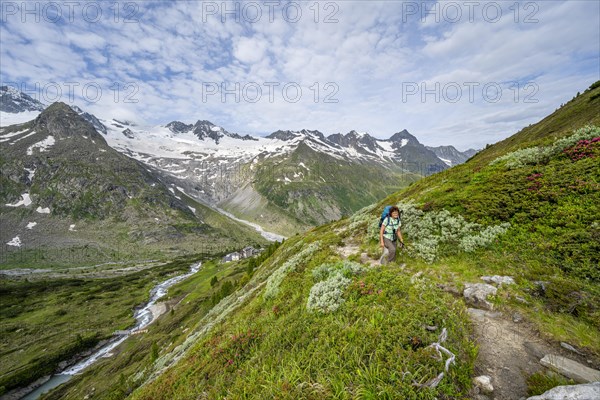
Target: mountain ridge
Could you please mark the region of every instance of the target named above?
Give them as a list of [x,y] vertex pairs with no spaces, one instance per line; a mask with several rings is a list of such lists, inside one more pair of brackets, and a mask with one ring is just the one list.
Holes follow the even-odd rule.
[[[93,125],[111,147],[143,164],[170,186],[180,188],[196,200],[232,212],[239,218],[248,219],[286,236],[335,219],[355,211],[384,194],[382,190],[396,190],[422,176],[446,169],[447,165],[406,130],[399,131],[386,140],[378,139],[365,132],[352,131],[328,136],[317,130],[303,129],[299,131],[285,130],[276,131],[265,137],[240,136],[201,118],[194,124],[172,121],[164,126],[146,127],[119,120],[101,120],[75,106],[73,110]],[[348,196],[344,185],[355,188],[356,197]],[[299,188],[291,194],[284,193],[290,186]],[[366,189],[361,190],[355,177],[359,177]]]
[[[19,236],[19,248],[26,249],[42,245],[63,246],[73,239],[72,229],[58,228],[71,225],[79,227],[78,240],[83,243],[95,243],[104,247],[118,238],[110,233],[119,232],[122,243],[141,243],[140,252],[146,247],[159,252],[160,243],[168,243],[174,251],[189,252],[198,244],[193,241],[207,238],[230,245],[232,241],[244,240],[241,235],[247,235],[245,242],[265,242],[254,230],[232,221],[227,222],[225,217],[215,217],[216,212],[190,199],[175,187],[166,184],[143,164],[126,156],[109,146],[104,136],[89,122],[65,103],[54,103],[28,123],[2,129],[2,151],[0,180],[3,189],[0,193],[2,216],[0,220],[3,229],[1,235],[4,244]],[[93,227],[111,225],[115,228],[104,228],[106,232],[97,232],[98,240],[94,239]],[[226,239],[225,226],[236,226],[232,239]],[[25,218],[36,221],[36,229],[24,228]],[[220,226],[214,226],[214,220],[219,220]]]
[[204,140],[205,138],[209,138],[213,140],[218,144],[221,138],[227,136],[235,139],[246,140],[258,140],[249,135],[242,136],[236,133],[231,133],[219,126],[218,126],[207,120],[199,120],[194,124],[188,124],[178,121],[173,121],[164,126],[168,127],[174,134],[192,132],[201,140]]
[[[394,134],[387,139],[378,139],[368,133],[359,133],[353,130],[344,135],[339,133],[327,136],[318,130],[302,129],[298,131],[290,130],[278,130],[264,137],[286,141],[296,138],[300,135],[307,136],[316,136],[319,140],[337,144],[343,147],[345,143],[364,143],[371,152],[376,151],[377,142],[401,142],[405,140],[412,141],[419,143],[417,138],[411,134],[405,129]],[[208,120],[198,120],[193,124],[188,124],[175,120],[163,125],[175,134],[181,133],[192,132],[201,140],[208,138],[218,144],[224,136],[236,139],[258,141],[262,137],[256,137],[248,134],[244,135],[232,133]],[[42,111],[46,106],[14,88],[4,85],[0,90],[0,98],[2,104],[15,103],[21,96],[27,99],[36,106],[25,104],[17,105],[8,110],[0,110],[9,113],[18,113],[26,111]],[[107,126],[99,118],[86,112],[76,105],[71,107],[81,115],[103,134],[107,134]],[[129,126],[130,123],[112,120],[116,123]],[[348,139],[349,135],[357,138],[357,140]],[[364,149],[360,149],[364,154]]]
[[445,162],[448,166],[452,166],[464,163],[479,151],[474,149],[469,149],[463,152],[458,150],[453,146],[449,145],[447,146],[438,146],[434,147],[430,146],[426,146],[426,148],[434,152],[438,158]]

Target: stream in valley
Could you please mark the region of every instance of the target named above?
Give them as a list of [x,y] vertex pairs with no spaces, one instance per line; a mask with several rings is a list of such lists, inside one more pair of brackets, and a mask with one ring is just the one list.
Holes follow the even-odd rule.
[[188,278],[197,272],[201,267],[201,262],[191,265],[189,272],[168,279],[155,286],[150,292],[150,300],[141,308],[135,310],[134,315],[136,322],[134,326],[128,330],[116,332],[113,338],[91,354],[78,362],[74,365],[68,367],[64,370],[50,377],[51,378],[21,399],[25,400],[33,400],[38,399],[41,395],[67,381],[74,375],[78,374],[101,358],[112,356],[111,352],[132,334],[145,328],[157,318],[160,314],[156,313],[155,303],[165,295],[170,287]]

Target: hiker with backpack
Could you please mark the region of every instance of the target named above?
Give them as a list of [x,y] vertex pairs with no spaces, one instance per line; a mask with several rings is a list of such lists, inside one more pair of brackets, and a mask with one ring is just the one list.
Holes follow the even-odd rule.
[[[384,252],[380,260],[382,265],[395,260],[397,245],[397,239],[400,238],[400,246],[403,247],[404,243],[401,230],[400,229],[401,225],[400,210],[395,206],[386,206],[379,221],[380,231],[380,244]],[[386,249],[388,253],[386,258]]]

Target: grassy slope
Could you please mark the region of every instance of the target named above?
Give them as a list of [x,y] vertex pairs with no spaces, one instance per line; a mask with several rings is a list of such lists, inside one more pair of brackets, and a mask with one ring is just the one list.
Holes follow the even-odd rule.
[[[314,282],[312,271],[321,264],[341,260],[334,250],[342,238],[327,225],[288,241],[260,267],[247,286],[259,288],[236,308],[227,319],[199,338],[182,360],[151,383],[134,392],[132,399],[159,399],[218,398],[305,398],[312,399],[335,398],[434,398],[439,395],[457,399],[469,388],[474,346],[468,342],[469,332],[463,304],[437,288],[427,278],[411,282],[410,274],[398,274],[398,266],[365,271],[354,279],[344,295],[346,301],[337,312],[325,315],[306,310],[307,297]],[[436,341],[443,326],[449,330],[449,340],[444,344],[457,355],[458,362],[437,389],[418,389],[413,383],[425,383],[443,370],[443,363],[434,359],[426,345]],[[319,242],[320,249],[310,257],[300,261],[282,283],[276,296],[267,300],[263,295],[262,284],[275,270],[309,244]],[[425,325],[438,325],[436,332],[426,331]]]
[[537,123],[524,128],[516,134],[511,136],[476,154],[471,161],[470,167],[485,165],[499,156],[521,148],[549,143],[561,137],[567,136],[574,130],[586,124],[600,125],[599,98],[600,82],[596,82],[585,92],[575,97],[553,113]]
[[[415,201],[427,210],[447,210],[461,215],[468,220],[485,224],[511,222],[511,229],[491,248],[480,251],[475,255],[456,254],[439,261],[447,275],[458,272],[464,277],[494,273],[512,275],[518,278],[518,287],[506,303],[522,309],[537,323],[540,329],[555,339],[566,340],[600,354],[600,288],[600,270],[598,266],[600,250],[600,233],[597,221],[600,214],[600,172],[597,147],[595,158],[585,158],[575,162],[565,156],[557,156],[549,161],[510,170],[502,164],[488,165],[493,159],[516,149],[549,144],[559,138],[571,135],[575,129],[590,123],[600,125],[600,83],[589,89],[540,122],[485,150],[474,157],[467,163],[419,181],[404,191],[388,197],[381,205],[407,200]],[[530,306],[514,304],[516,296],[528,299]],[[546,291],[536,290],[536,281],[545,281]],[[541,174],[538,178],[532,179],[533,174]]]
[[[397,170],[383,168],[379,165],[375,165],[364,162],[348,162],[326,157],[303,144],[283,163],[276,166],[275,171],[295,170],[300,162],[304,162],[311,169],[309,182],[313,187],[291,187],[283,182],[270,182],[272,187],[263,189],[266,195],[271,196],[271,200],[276,204],[290,207],[302,219],[306,219],[298,205],[297,199],[290,199],[287,193],[297,191],[317,200],[324,198],[336,204],[342,215],[350,214],[380,198],[386,193],[397,190],[419,179],[418,175]],[[307,219],[311,223],[324,222]]]
[[[534,126],[498,151],[492,147],[466,164],[425,179],[350,218],[313,229],[303,236],[290,239],[258,268],[248,283],[233,295],[225,298],[194,327],[189,349],[178,363],[165,370],[159,360],[149,365],[159,376],[133,392],[132,399],[243,398],[361,398],[454,399],[467,398],[475,353],[464,303],[439,289],[439,284],[451,284],[460,289],[463,283],[477,281],[484,274],[507,274],[515,276],[518,285],[500,290],[495,302],[500,309],[517,309],[538,324],[542,334],[554,339],[565,340],[596,355],[600,354],[600,335],[598,331],[598,285],[579,264],[594,266],[594,232],[589,233],[590,218],[598,214],[597,165],[597,159],[586,159],[575,162],[559,157],[545,164],[507,172],[501,165],[487,166],[490,160],[510,150],[550,140],[540,134],[526,134],[539,129]],[[379,248],[370,231],[382,206],[412,198],[426,210],[446,209],[483,224],[510,221],[513,227],[492,246],[467,254],[449,250],[432,264],[401,255],[408,267],[391,266],[367,270],[356,276],[342,294],[345,301],[337,311],[326,315],[308,311],[305,306],[314,283],[313,271],[323,264],[340,262],[339,246],[355,245],[351,259],[358,260],[361,251],[377,256]],[[569,135],[571,129],[595,120],[598,88],[581,96],[544,121],[547,130],[561,136]],[[431,349],[423,346],[436,341],[442,327],[448,328],[448,340],[443,344],[457,356],[457,361],[436,389],[418,388],[414,383],[425,383],[442,371],[444,363],[432,357]],[[297,261],[284,279],[274,297],[265,297],[265,282],[311,243],[319,243],[319,250]],[[544,178],[541,193],[528,191],[528,175],[540,168]],[[592,186],[559,189],[576,177],[584,179]],[[141,383],[139,378],[124,376],[123,381],[132,389]],[[539,293],[533,280],[547,281],[545,292]],[[564,252],[563,240],[571,240],[573,255]],[[572,126],[561,113],[578,109],[568,120],[578,120]],[[425,325],[437,325],[435,333],[426,330]],[[93,398],[109,398],[97,393]],[[570,264],[571,256],[579,261]]]

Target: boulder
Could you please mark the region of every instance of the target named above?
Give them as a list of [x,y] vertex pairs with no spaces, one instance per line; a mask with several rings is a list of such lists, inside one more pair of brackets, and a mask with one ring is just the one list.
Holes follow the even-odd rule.
[[421,276],[423,275],[423,271],[420,271],[412,275],[410,280],[411,284],[413,284],[418,281]]
[[483,393],[487,394],[491,393],[495,390],[494,389],[491,383],[491,377],[486,375],[482,375],[475,378],[473,380],[474,385],[478,388],[479,388],[480,392]]
[[461,293],[454,284],[450,283],[446,284],[439,284],[439,283],[435,285],[440,289],[444,291],[453,294],[451,295],[457,296],[457,297],[461,295]]
[[492,284],[490,283],[494,283],[500,286],[504,284],[506,285],[515,284],[514,278],[510,276],[503,276],[496,275],[492,276],[482,276],[481,279],[487,283]]
[[545,296],[548,283],[549,282],[543,281],[533,281],[534,285],[535,285],[534,294],[540,296],[544,297]]
[[570,359],[558,355],[550,354],[543,357],[540,361],[541,364],[565,376],[574,380],[579,383],[586,383],[600,381],[600,371],[588,367]]
[[556,387],[538,396],[529,397],[527,400],[587,400],[600,399],[600,382],[595,382],[593,383],[577,385],[561,386]]
[[523,318],[521,314],[517,312],[515,312],[514,314],[513,312],[512,318],[514,323],[519,323],[523,321]]
[[523,304],[530,304],[526,299],[521,296],[515,296],[514,299]]
[[491,285],[482,283],[466,283],[463,295],[466,301],[476,307],[491,310],[493,310],[493,304],[487,301],[487,297],[490,295],[495,295],[497,291],[497,288]]

